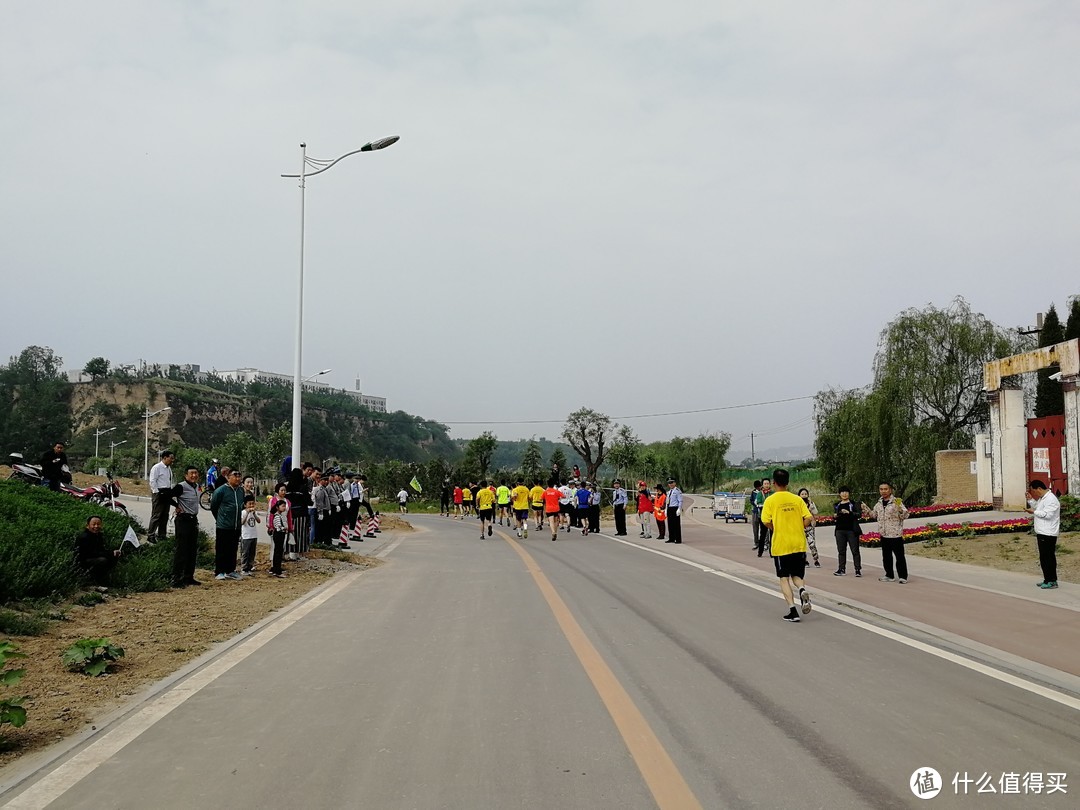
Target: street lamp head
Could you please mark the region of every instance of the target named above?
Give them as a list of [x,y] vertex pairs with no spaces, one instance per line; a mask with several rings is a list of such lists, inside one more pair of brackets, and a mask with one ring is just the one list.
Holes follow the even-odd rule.
[[399,140],[399,136],[388,136],[366,144],[362,147],[360,151],[374,151],[382,149],[392,145]]
[[313,376],[321,376],[329,373],[333,370],[329,368],[318,372]]

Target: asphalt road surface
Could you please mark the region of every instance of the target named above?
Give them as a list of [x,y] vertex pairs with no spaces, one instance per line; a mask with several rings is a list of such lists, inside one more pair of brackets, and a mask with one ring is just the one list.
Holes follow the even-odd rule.
[[[934,655],[930,636],[913,647],[888,629],[819,608],[794,625],[780,620],[785,610],[777,592],[717,567],[694,564],[684,549],[658,543],[652,552],[603,537],[535,532],[521,541],[499,526],[494,537],[480,540],[477,521],[410,516],[420,530],[384,544],[388,565],[332,582],[327,589],[169,687],[6,796],[12,807],[98,808],[591,808],[884,808],[925,806],[910,787],[915,773],[934,767],[945,784],[930,806],[1075,807],[1080,789],[1080,728],[1075,699],[1049,695],[961,666],[950,651]],[[1000,793],[1028,773],[1066,774],[1067,793]],[[985,773],[997,793],[976,793]]]

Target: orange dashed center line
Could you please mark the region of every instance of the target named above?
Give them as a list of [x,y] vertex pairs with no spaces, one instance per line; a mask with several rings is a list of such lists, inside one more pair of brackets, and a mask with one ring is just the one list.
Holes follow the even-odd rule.
[[702,806],[671,758],[627,692],[590,641],[557,591],[529,553],[504,532],[497,533],[518,553],[548,604],[556,620],[613,720],[660,810],[700,810]]

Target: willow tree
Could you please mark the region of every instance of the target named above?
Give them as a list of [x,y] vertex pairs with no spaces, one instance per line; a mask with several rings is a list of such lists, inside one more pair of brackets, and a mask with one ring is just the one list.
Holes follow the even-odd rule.
[[873,382],[868,391],[820,391],[814,404],[817,427],[816,449],[824,478],[834,486],[845,483],[861,494],[873,494],[878,483],[888,479],[904,497],[916,503],[928,501],[936,492],[934,454],[939,450],[971,447],[974,434],[986,427],[989,409],[982,391],[984,363],[1016,352],[1018,337],[971,310],[965,299],[956,298],[947,309],[931,307],[905,310],[883,330],[874,362]]

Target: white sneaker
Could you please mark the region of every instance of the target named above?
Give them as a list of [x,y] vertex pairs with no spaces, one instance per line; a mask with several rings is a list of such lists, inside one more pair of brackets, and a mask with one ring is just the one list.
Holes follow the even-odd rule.
[[215,580],[227,580],[228,578],[227,574],[222,573],[215,576]]

